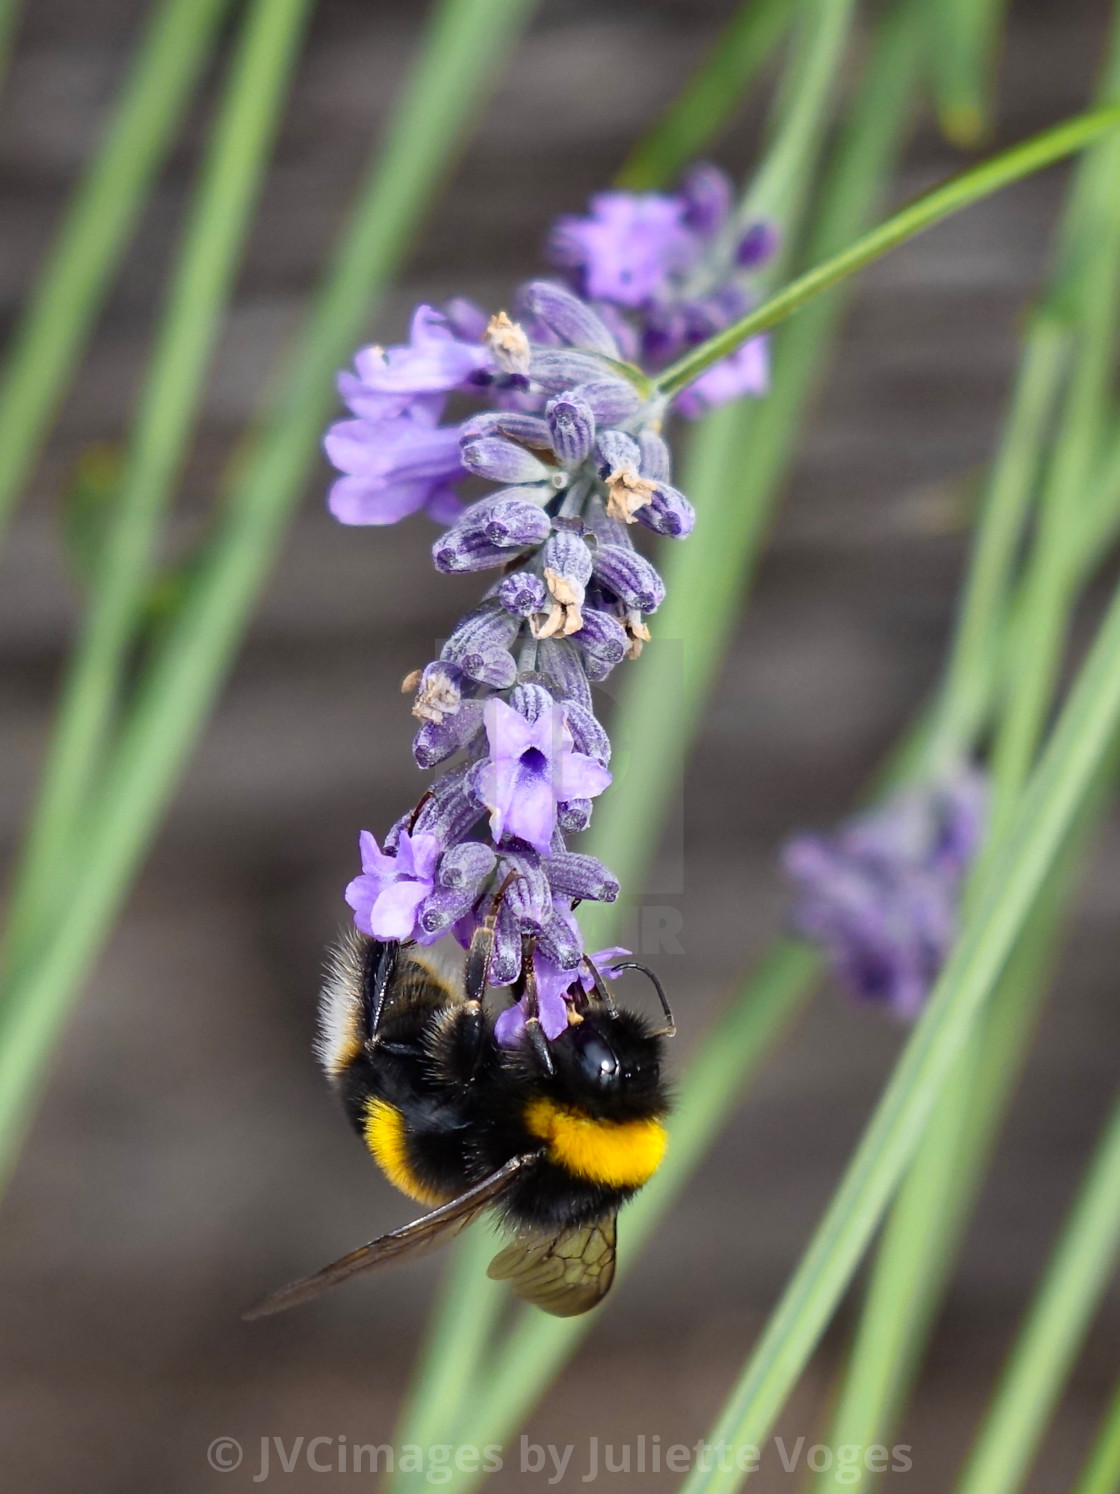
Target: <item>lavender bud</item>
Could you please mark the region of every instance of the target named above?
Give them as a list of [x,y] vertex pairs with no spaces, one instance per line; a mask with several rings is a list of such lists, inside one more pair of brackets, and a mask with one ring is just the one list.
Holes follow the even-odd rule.
[[461,620],[443,647],[441,658],[457,665],[468,678],[498,689],[507,688],[516,679],[517,666],[508,649],[519,629],[519,621],[500,608],[483,606]]
[[612,750],[609,738],[604,728],[590,711],[579,705],[570,702],[565,705],[566,721],[572,735],[574,750],[599,761],[604,767],[609,764]]
[[483,535],[457,536],[450,538],[450,531],[432,546],[433,560],[437,570],[445,574],[475,572],[503,565],[509,561],[509,550],[490,544]]
[[442,855],[438,870],[439,885],[449,890],[470,892],[472,897],[493,871],[496,863],[495,853],[490,846],[481,842],[469,841],[454,846]]
[[[592,576],[592,558],[589,545],[581,536],[571,531],[557,531],[550,536],[543,549],[542,555],[547,581],[549,571],[556,578],[562,578],[576,595],[575,606],[582,602],[584,589]],[[555,581],[549,579],[549,589],[562,601],[567,599],[558,595]]]
[[635,510],[638,521],[657,533],[672,538],[684,538],[691,532],[695,521],[695,512],[689,500],[680,492],[666,483],[660,483],[654,488],[648,503]]
[[556,698],[563,703],[574,702],[591,711],[591,695],[581,655],[569,639],[547,638],[538,642],[538,668],[547,681]]
[[757,268],[766,262],[776,253],[780,238],[776,225],[766,220],[761,220],[749,227],[739,241],[735,254],[736,263],[743,268],[752,269]]
[[510,706],[532,724],[546,713],[552,710],[556,703],[551,694],[543,686],[530,682],[525,682],[516,686],[511,693],[509,699]]
[[579,385],[570,392],[586,401],[596,420],[602,424],[615,424],[630,419],[640,408],[642,401],[638,392],[628,380],[608,376],[593,379]]
[[515,682],[518,672],[516,660],[508,650],[495,648],[477,650],[463,658],[463,671],[473,680],[497,690],[507,689]]
[[540,544],[548,537],[551,529],[551,519],[538,505],[515,499],[503,499],[492,504],[485,522],[486,536],[492,544],[505,548],[518,548]]
[[539,937],[538,947],[544,956],[562,969],[575,969],[582,959],[583,951],[580,940],[567,921],[554,909],[550,914]]
[[516,618],[524,618],[545,608],[547,600],[547,588],[539,576],[529,571],[520,571],[507,576],[498,587],[497,596],[502,606]]
[[509,907],[521,929],[526,932],[540,933],[552,912],[552,897],[548,879],[541,867],[540,858],[532,851],[518,852],[503,851],[500,880],[504,882],[507,868],[519,874],[506,890],[505,904]]
[[438,887],[424,899],[418,910],[417,922],[421,930],[428,935],[438,934],[467,915],[471,910],[475,897],[474,890],[452,890]]
[[604,429],[599,432],[595,444],[597,470],[604,480],[613,473],[632,467],[637,473],[641,460],[641,452],[636,442],[624,432],[612,429]]
[[619,545],[599,545],[593,564],[595,576],[603,586],[615,594],[627,608],[644,613],[654,612],[664,599],[665,591],[664,584],[654,567],[634,550]]
[[462,464],[467,470],[487,479],[507,484],[537,483],[548,477],[549,469],[522,446],[500,436],[469,438],[462,443],[460,451]]
[[468,745],[482,729],[482,703],[478,701],[462,701],[459,710],[439,723],[429,721],[424,723],[416,734],[413,744],[414,758],[421,769],[431,768]]
[[449,327],[456,338],[470,342],[481,342],[484,336],[489,318],[484,310],[468,298],[454,297],[443,304],[442,311]]
[[713,234],[726,222],[731,206],[732,188],[728,175],[710,163],[701,162],[694,165],[687,171],[681,183],[680,193],[686,205],[685,219],[688,225],[707,237]]
[[496,922],[494,951],[491,961],[489,975],[490,983],[496,986],[509,985],[516,980],[521,968],[521,932],[507,901],[503,901],[499,909]]
[[575,637],[576,645],[587,653],[596,656],[609,665],[618,664],[625,656],[629,646],[627,635],[621,623],[612,615],[597,609],[588,608],[582,611],[583,627]]
[[416,817],[414,831],[434,835],[445,847],[456,844],[471,832],[479,821],[483,808],[468,795],[469,768],[463,767],[448,772],[431,784],[429,794]]
[[615,667],[615,663],[600,655],[585,652],[583,660],[585,671],[589,682],[593,684],[600,683],[608,677]]
[[508,649],[519,631],[519,623],[500,608],[485,605],[477,608],[460,620],[441,650],[440,660],[465,667],[465,659],[473,653],[492,648]]
[[570,391],[550,401],[546,408],[547,421],[553,449],[558,460],[567,467],[574,468],[582,464],[590,454],[595,434],[595,419],[589,404],[577,394]]
[[592,309],[585,303],[563,288],[546,282],[536,281],[525,286],[520,293],[523,304],[538,320],[573,347],[586,348],[617,360],[620,356],[619,348],[612,334]]
[[543,542],[551,528],[551,521],[538,504],[519,495],[536,491],[532,489],[508,488],[480,501],[469,508],[458,521],[435,542],[432,553],[437,569],[446,573],[483,570],[508,561],[507,549],[525,547]]
[[566,852],[549,857],[543,865],[554,895],[561,897],[610,903],[617,899],[620,889],[619,880],[596,858],[589,855]]
[[551,449],[551,435],[548,422],[538,416],[516,411],[488,411],[478,413],[466,421],[461,428],[461,441],[472,440],[479,437],[505,436],[531,447],[547,450]]
[[606,371],[602,363],[595,355],[568,349],[533,347],[530,368],[530,375],[533,382],[547,394],[559,394],[575,386],[589,381],[601,379]]
[[588,799],[575,799],[558,803],[557,808],[557,820],[561,829],[568,833],[579,833],[586,829],[591,817],[592,801]]
[[640,432],[638,439],[641,454],[640,471],[642,476],[658,483],[668,483],[671,478],[671,459],[668,445],[659,434],[649,429],[645,429]]

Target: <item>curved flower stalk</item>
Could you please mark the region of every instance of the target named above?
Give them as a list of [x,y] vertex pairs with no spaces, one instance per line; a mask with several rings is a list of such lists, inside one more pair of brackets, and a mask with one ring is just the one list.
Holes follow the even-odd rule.
[[[695,519],[687,498],[672,485],[670,451],[660,432],[669,407],[634,357],[654,367],[737,316],[746,302],[741,273],[768,250],[755,233],[749,252],[742,237],[729,261],[730,186],[715,168],[696,168],[677,197],[612,193],[595,200],[593,218],[564,220],[552,241],[586,245],[581,271],[595,304],[561,285],[538,280],[520,289],[513,310],[490,316],[464,299],[415,309],[407,345],[363,348],[338,384],[351,416],[332,425],[324,442],[338,474],[328,496],[331,511],[342,523],[382,525],[422,511],[445,527],[431,550],[438,571],[493,573],[479,605],[456,625],[439,655],[404,680],[418,723],[413,752],[420,769],[440,769],[418,805],[400,818],[381,841],[363,831],[360,873],[345,890],[359,929],[375,938],[432,943],[450,934],[465,948],[488,917],[495,928],[489,980],[505,987],[523,981],[524,949],[531,948],[542,1026],[551,1038],[569,1021],[566,1000],[587,979],[582,935],[573,911],[581,900],[615,901],[620,884],[598,859],[569,850],[568,837],[587,828],[596,798],[610,785],[611,742],[594,714],[591,687],[641,651],[665,586],[632,537],[643,529],[670,538],[686,538]],[[744,383],[735,358],[709,373],[711,388],[690,409],[766,386],[757,348],[752,377]],[[499,1040],[516,1043],[524,1017],[516,1005],[499,1022]],[[465,502],[458,485],[472,477],[494,485],[484,496]],[[446,420],[449,404],[461,415],[464,396],[484,406],[456,422]],[[607,971],[625,951],[605,950],[591,958]]]
[[913,1020],[919,1013],[955,941],[964,886],[986,830],[988,781],[979,769],[963,765],[942,780],[909,787],[841,825],[831,835],[803,834],[788,840],[783,851],[784,869],[797,890],[790,920],[796,931],[828,952],[837,981],[856,998],[884,1007],[902,1020]]

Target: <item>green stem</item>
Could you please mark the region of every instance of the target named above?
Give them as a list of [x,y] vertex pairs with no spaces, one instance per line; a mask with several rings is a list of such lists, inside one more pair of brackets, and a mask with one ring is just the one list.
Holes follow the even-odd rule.
[[247,17],[204,169],[138,414],[135,435],[95,580],[89,616],[70,662],[46,764],[41,795],[12,897],[5,952],[9,968],[16,968],[34,947],[57,905],[67,863],[73,860],[75,829],[96,780],[146,586],[153,547],[188,447],[209,367],[312,0],[256,0]]
[[1120,1382],[1118,1382],[1110,1405],[1103,1420],[1097,1440],[1092,1450],[1081,1478],[1072,1494],[1117,1494],[1120,1489]]
[[818,295],[940,221],[987,196],[1082,149],[1107,132],[1120,126],[1120,107],[1114,106],[1085,113],[1043,132],[957,176],[920,197],[832,258],[803,274],[757,308],[677,361],[656,382],[661,394],[672,397],[751,337],[770,329]]
[[1118,1104],[1104,1132],[1031,1309],[1014,1346],[994,1400],[956,1488],[958,1494],[1013,1494],[1021,1485],[1040,1444],[1062,1388],[1120,1255],[1120,1108]]
[[73,375],[109,282],[145,202],[150,185],[165,158],[231,0],[164,0],[150,21],[100,151],[79,188],[16,333],[0,388],[0,527],[38,456],[42,441]]
[[[1015,817],[990,887],[947,963],[824,1218],[722,1412],[710,1441],[742,1447],[761,1443],[801,1373],[848,1284],[912,1157],[935,1105],[1046,880],[1120,725],[1120,594],[1118,590]],[[691,1494],[736,1489],[741,1478],[737,1472],[695,1469],[683,1487]]]
[[67,910],[37,962],[9,984],[0,1016],[0,1165],[10,1166],[41,1074],[89,964],[96,957],[229,668],[238,641],[272,563],[288,517],[314,461],[319,434],[333,403],[332,374],[348,353],[376,296],[391,275],[484,94],[485,86],[531,10],[529,0],[445,0],[435,11],[429,38],[323,289],[286,367],[286,378],[264,430],[243,460],[223,519],[183,602],[138,688],[87,823],[83,865]]
[[716,139],[742,102],[747,90],[791,22],[798,0],[745,0],[714,44],[710,55],[647,135],[635,146],[617,175],[617,186],[634,191],[661,189]]

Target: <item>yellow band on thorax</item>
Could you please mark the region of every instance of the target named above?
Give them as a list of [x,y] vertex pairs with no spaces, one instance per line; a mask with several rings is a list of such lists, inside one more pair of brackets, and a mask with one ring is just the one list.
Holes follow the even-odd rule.
[[662,1160],[667,1140],[663,1126],[654,1118],[618,1122],[598,1119],[581,1110],[560,1105],[546,1096],[531,1100],[524,1113],[524,1121],[530,1133],[546,1143],[550,1160],[577,1178],[607,1186],[626,1188],[640,1187],[653,1175]]
[[381,1098],[373,1098],[368,1103],[364,1127],[365,1141],[376,1162],[391,1183],[408,1196],[425,1205],[436,1205],[447,1201],[447,1194],[433,1190],[417,1177],[408,1155],[406,1123],[401,1111]]

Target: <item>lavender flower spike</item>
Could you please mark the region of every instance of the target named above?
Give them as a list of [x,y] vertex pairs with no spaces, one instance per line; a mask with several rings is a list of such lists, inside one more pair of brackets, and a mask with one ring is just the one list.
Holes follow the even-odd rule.
[[[422,509],[443,527],[431,550],[437,572],[465,574],[490,570],[478,606],[449,631],[440,656],[404,681],[418,725],[412,748],[418,768],[435,771],[414,806],[396,818],[380,848],[371,834],[361,836],[362,870],[346,890],[359,929],[375,939],[431,942],[449,935],[468,948],[484,924],[495,930],[488,975],[494,986],[516,983],[527,951],[534,964],[544,1032],[554,1038],[566,1031],[586,983],[583,939],[572,906],[586,899],[613,901],[621,889],[605,866],[568,845],[589,823],[595,801],[610,783],[611,744],[595,713],[591,687],[640,652],[650,635],[644,619],[665,599],[662,577],[631,539],[643,527],[673,540],[686,537],[696,518],[686,496],[672,486],[672,462],[663,429],[668,411],[652,376],[672,358],[741,314],[754,294],[752,277],[774,248],[769,226],[736,221],[727,177],[711,167],[693,169],[675,194],[601,193],[588,217],[563,220],[552,240],[569,285],[533,280],[516,298],[520,322],[461,300],[415,309],[407,345],[362,350],[338,384],[350,413],[327,431],[325,447],[339,474],[330,492],[330,510],[345,524],[387,525]],[[766,386],[765,345],[758,342],[713,367],[676,404],[689,413]],[[828,881],[830,846],[806,842],[790,856],[805,878]],[[525,1015],[515,1007],[498,1021],[501,1041],[519,1042]],[[459,489],[468,480],[495,485],[466,504]],[[931,879],[951,879],[949,841]],[[442,424],[449,397],[475,402]],[[945,936],[928,904],[930,938]]]

